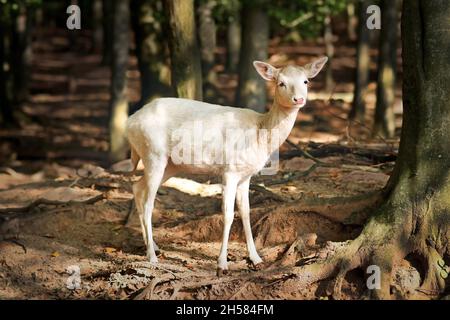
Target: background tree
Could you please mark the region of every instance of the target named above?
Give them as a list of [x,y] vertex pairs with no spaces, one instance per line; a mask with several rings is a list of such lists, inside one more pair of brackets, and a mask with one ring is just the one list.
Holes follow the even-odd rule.
[[132,10],[132,24],[135,36],[136,53],[140,73],[141,95],[140,100],[134,109],[139,108],[156,97],[171,95],[170,80],[170,69],[166,62],[167,58],[166,55],[167,47],[163,32],[164,18],[162,1],[146,0],[134,0],[131,2]]
[[215,63],[215,57],[216,41],[217,29],[214,14],[214,9],[217,4],[215,0],[200,0],[197,9],[199,42],[200,46],[202,67],[203,87],[203,96],[205,101],[212,101],[216,95],[215,89],[217,77],[217,75],[213,68]]
[[244,1],[242,8],[242,45],[240,54],[239,71],[239,82],[237,91],[235,105],[242,107],[246,107],[261,112],[265,112],[266,108],[266,86],[265,82],[255,71],[253,65],[253,61],[257,60],[262,61],[267,61],[268,57],[269,23],[269,18],[266,6],[266,1]]
[[95,0],[91,2],[92,8],[92,26],[93,32],[92,37],[93,43],[92,48],[93,52],[98,53],[102,52],[103,42],[103,38],[105,30],[104,31],[102,22],[103,10],[103,0]]
[[356,27],[357,29],[358,20],[356,16],[355,0],[349,0],[347,6],[346,10],[347,24],[347,35],[349,39],[349,40],[354,41],[357,39],[357,35],[355,31]]
[[10,59],[11,25],[10,9],[7,3],[0,3],[1,10],[0,11],[0,108],[1,114],[0,123],[11,125],[14,120],[13,113],[10,73],[8,69],[11,63],[9,57]]
[[370,30],[366,27],[367,7],[372,3],[368,0],[363,0],[358,3],[358,27],[357,60],[357,65],[355,75],[355,79],[354,96],[351,110],[349,114],[349,118],[352,119],[358,118],[362,122],[364,122],[365,110],[365,99],[367,88],[369,82],[370,60],[370,56],[369,52],[370,46]]
[[35,9],[41,2],[37,0],[30,0],[28,1],[13,1],[0,3],[0,106],[1,120],[9,125],[17,125],[17,114],[23,115],[17,107],[27,100],[29,95],[29,82],[31,70],[32,51],[31,42],[32,21],[35,13]]
[[395,131],[395,116],[394,111],[395,93],[396,75],[397,53],[397,0],[381,0],[381,31],[379,47],[379,54],[376,102],[375,118],[373,132],[373,136],[378,135],[390,138],[394,137]]
[[109,0],[102,0],[102,7],[103,17],[102,21],[103,31],[103,40],[102,61],[102,65],[111,65],[112,58],[113,44],[113,1]]
[[333,41],[333,33],[332,29],[331,16],[328,11],[324,20],[324,31],[323,35],[324,39],[326,56],[329,58],[328,62],[328,66],[325,70],[325,90],[330,93],[334,87],[334,83],[332,71],[334,52],[335,51]]
[[165,12],[168,19],[168,36],[171,59],[171,76],[172,86],[175,92],[178,97],[202,100],[202,76],[200,55],[197,42],[197,36],[195,20],[194,5],[193,0],[176,0],[172,1],[164,1]]
[[226,32],[227,42],[227,58],[226,67],[229,72],[236,72],[239,63],[239,59],[241,46],[242,33],[240,11],[240,3],[237,1],[232,1],[227,15],[227,20],[226,24],[227,28]]
[[110,113],[109,129],[110,131],[110,160],[113,162],[125,159],[127,155],[128,147],[125,137],[125,125],[128,115],[128,102],[126,93],[127,85],[127,81],[126,74],[128,66],[129,50],[129,35],[130,9],[128,0],[113,0],[113,44],[112,67],[111,90]]
[[29,92],[28,88],[29,84],[29,79],[32,55],[31,40],[31,36],[32,18],[34,14],[33,10],[33,6],[29,4],[28,6],[23,2],[17,2],[17,8],[12,10],[12,16],[13,22],[11,42],[12,65],[14,81],[14,99],[17,104],[22,103],[27,100]]

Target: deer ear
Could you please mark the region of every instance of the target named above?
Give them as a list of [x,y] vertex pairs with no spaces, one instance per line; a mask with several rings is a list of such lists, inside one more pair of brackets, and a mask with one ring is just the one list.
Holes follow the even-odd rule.
[[328,60],[328,57],[322,57],[318,59],[309,64],[305,65],[304,68],[306,69],[307,77],[310,78],[314,78],[321,70],[324,66]]
[[253,64],[256,70],[260,75],[262,78],[268,81],[276,81],[276,79],[278,75],[279,69],[278,69],[267,63],[259,61],[254,61]]

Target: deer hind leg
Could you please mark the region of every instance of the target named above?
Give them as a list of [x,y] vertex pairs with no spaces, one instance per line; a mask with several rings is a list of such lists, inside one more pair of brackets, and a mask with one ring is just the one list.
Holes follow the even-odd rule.
[[[139,218],[145,245],[148,248],[147,238],[148,240],[147,230],[146,226],[144,222],[144,207],[146,200],[148,197],[148,189],[145,174],[140,180],[133,185],[133,191],[135,199],[136,209],[138,213]],[[171,177],[175,175],[178,171],[172,163],[168,163],[164,171],[164,174],[160,184],[162,184]],[[155,252],[160,252],[159,248],[154,240],[153,243]]]
[[146,193],[143,199],[143,227],[144,225],[147,247],[147,257],[151,263],[156,263],[157,259],[155,251],[155,246],[153,241],[152,224],[152,215],[157,191],[164,177],[164,173],[167,165],[167,158],[163,157],[153,157],[144,161],[145,170],[144,168],[145,187]]
[[145,177],[142,177],[139,181],[134,184],[133,185],[133,192],[135,200],[136,208],[139,218],[145,245],[147,247],[147,232],[145,227],[143,218],[144,214],[144,203],[145,199],[147,196],[147,189],[145,179]]

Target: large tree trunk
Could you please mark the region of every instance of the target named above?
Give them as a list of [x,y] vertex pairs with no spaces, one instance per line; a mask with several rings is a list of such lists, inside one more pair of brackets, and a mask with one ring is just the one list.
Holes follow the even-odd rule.
[[395,94],[396,72],[396,62],[397,56],[396,52],[397,46],[397,0],[383,0],[381,12],[382,16],[382,26],[380,38],[378,71],[377,88],[377,97],[373,135],[378,135],[384,137],[392,138],[395,133],[395,119],[394,110]]
[[148,102],[158,97],[171,94],[170,81],[170,70],[166,62],[166,42],[163,36],[162,23],[159,18],[162,14],[162,2],[151,0],[134,0],[132,3],[133,12],[132,13],[132,23],[135,36],[136,52],[140,74],[141,92],[141,98],[136,107],[140,108]]
[[403,100],[404,104],[403,125],[399,154],[396,166],[386,188],[384,202],[369,220],[362,232],[355,240],[341,244],[330,257],[302,269],[301,273],[308,273],[306,284],[335,275],[334,296],[339,298],[342,283],[347,272],[355,268],[376,265],[381,270],[380,288],[371,291],[373,297],[386,299],[393,298],[390,294],[392,275],[401,260],[405,258],[419,261],[417,268],[421,276],[421,285],[410,297],[415,298],[420,294],[435,298],[446,289],[448,272],[444,268],[450,264],[450,106],[450,34],[447,30],[450,4],[447,0],[404,0],[402,20],[403,63],[404,67]]
[[170,51],[171,55],[171,74],[172,86],[178,97],[200,100],[202,100],[202,80],[201,61],[197,41],[197,36],[193,0],[175,0],[171,1],[164,1],[165,12],[169,20],[169,26],[168,30]]
[[362,0],[358,5],[358,32],[357,57],[357,64],[355,80],[354,96],[352,108],[349,114],[349,119],[358,119],[362,122],[364,122],[365,110],[365,97],[369,80],[370,60],[369,50],[370,44],[370,31],[366,25],[367,8],[371,2],[367,0]]
[[201,54],[203,85],[203,96],[205,101],[212,102],[217,95],[215,87],[216,85],[217,75],[213,68],[215,63],[216,36],[217,30],[215,21],[213,16],[213,12],[216,2],[211,0],[201,2],[197,10],[199,26],[198,29]]
[[257,73],[254,68],[253,63],[254,60],[267,61],[268,55],[269,21],[267,11],[263,7],[249,4],[246,1],[243,6],[242,15],[242,46],[240,55],[239,72],[239,83],[236,96],[236,105],[242,107],[246,107],[259,112],[266,112],[266,86],[265,82]]
[[126,73],[128,65],[129,51],[129,25],[130,21],[129,0],[113,0],[114,9],[113,20],[113,45],[112,68],[111,90],[110,119],[109,127],[110,131],[110,160],[113,162],[125,159],[127,155],[128,148],[125,137],[125,126],[128,115],[128,102],[126,94],[127,84]]

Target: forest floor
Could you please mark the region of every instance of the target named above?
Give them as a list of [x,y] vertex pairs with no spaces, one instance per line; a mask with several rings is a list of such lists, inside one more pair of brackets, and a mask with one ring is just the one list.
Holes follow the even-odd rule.
[[[237,214],[232,228],[229,255],[231,274],[219,278],[215,275],[222,228],[220,185],[217,176],[184,176],[169,180],[158,192],[154,217],[154,237],[161,251],[158,266],[152,266],[145,260],[145,250],[137,215],[132,215],[129,224],[124,225],[133,207],[131,184],[140,177],[126,172],[130,167],[127,161],[106,168],[109,69],[100,65],[100,55],[87,53],[82,38],[78,39],[77,48],[67,51],[68,38],[54,29],[47,37],[47,42],[35,42],[30,101],[23,108],[22,129],[0,128],[0,299],[328,299],[328,279],[301,289],[296,283],[295,269],[320,253],[320,249],[330,245],[330,241],[345,241],[357,237],[368,212],[361,211],[370,195],[384,187],[393,168],[399,140],[368,139],[370,132],[366,127],[346,121],[352,89],[351,76],[355,51],[350,44],[339,44],[333,66],[338,84],[332,98],[317,85],[312,86],[313,97],[299,114],[297,123],[287,143],[282,146],[279,172],[272,176],[257,175],[253,178],[250,197],[252,226],[257,247],[267,267],[257,272],[248,267],[241,223]],[[272,48],[272,62],[281,64],[298,56],[305,57],[322,54],[322,45],[313,42],[300,46],[277,46],[277,55]],[[347,275],[343,288],[343,298],[360,300],[365,294],[365,270],[356,270]],[[139,84],[135,58],[130,59],[132,70],[128,72],[130,101],[138,102]],[[236,83],[236,76],[223,73],[220,77],[222,86],[218,88],[225,98],[230,96]],[[374,99],[372,86],[368,99],[368,120],[373,112]],[[77,276],[77,269],[80,273],[80,287],[74,290],[67,287]],[[306,150],[311,157],[306,157],[300,150]]]

